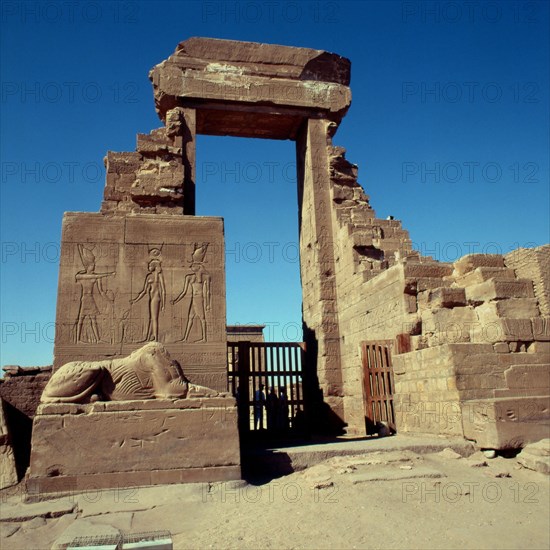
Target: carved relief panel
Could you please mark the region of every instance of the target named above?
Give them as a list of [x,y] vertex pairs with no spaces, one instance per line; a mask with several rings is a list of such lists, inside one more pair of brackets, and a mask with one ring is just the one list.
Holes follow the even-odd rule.
[[157,341],[166,345],[172,355],[179,361],[194,383],[224,390],[226,365],[224,240],[223,235],[223,220],[219,218],[182,217],[151,215],[134,215],[126,217],[111,217],[100,214],[68,213],[64,217],[58,297],[54,368],[74,359],[96,360],[124,356],[149,341]]

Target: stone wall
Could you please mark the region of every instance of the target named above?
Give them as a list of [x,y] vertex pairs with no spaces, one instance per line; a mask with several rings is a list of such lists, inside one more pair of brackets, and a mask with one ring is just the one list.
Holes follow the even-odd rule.
[[[367,196],[357,181],[358,168],[345,158],[345,149],[331,144],[334,126],[329,129],[325,145],[329,163],[328,200],[331,208],[327,221],[330,230],[334,261],[334,297],[337,315],[333,316],[340,335],[339,349],[341,375],[340,386],[343,404],[343,418],[347,424],[346,431],[350,434],[365,434],[360,346],[362,341],[392,338],[401,333],[410,313],[410,298],[404,291],[404,272],[398,267],[404,256],[420,261],[418,254],[414,253],[408,234],[398,220],[377,218]],[[304,291],[304,308],[309,300]],[[322,272],[321,281],[327,274]]]
[[104,160],[106,171],[106,182],[101,212],[107,214],[137,212],[141,213],[174,214],[194,214],[195,194],[195,170],[194,166],[195,150],[195,126],[194,111],[180,108],[174,108],[166,114],[166,127],[156,129],[147,134],[138,134],[136,152],[108,152]]
[[38,367],[7,366],[3,368],[4,372],[4,379],[0,381],[0,397],[9,404],[27,417],[31,419],[33,418],[40,403],[41,394],[51,375],[52,370],[52,366]]
[[505,265],[510,268],[514,269],[517,275],[523,278],[531,279],[534,284],[534,292],[542,315],[546,316],[550,316],[550,245],[547,245],[533,249],[528,249],[520,248],[511,252],[504,257]]
[[[393,355],[397,425],[399,431],[425,433],[460,434],[486,448],[516,448],[548,436],[550,416],[550,343],[549,318],[543,315],[533,288],[539,283],[539,295],[545,296],[548,286],[543,278],[529,279],[525,275],[537,276],[537,270],[527,271],[527,261],[516,271],[506,265],[501,255],[468,255],[453,263],[452,272],[441,279],[441,286],[426,289],[417,281],[408,279],[404,290],[416,300],[416,314],[409,319],[417,328],[410,336],[411,352]],[[545,254],[546,246],[520,255],[536,259]]]
[[248,341],[255,342],[265,342],[263,331],[266,325],[229,325],[226,327],[227,335],[227,341],[230,342]]
[[3,403],[4,417],[10,437],[10,443],[13,449],[17,473],[20,479],[23,476],[29,464],[30,459],[32,428],[32,421],[38,408],[43,390],[51,375],[52,367],[31,367],[7,366],[3,368],[5,375],[0,381],[0,399]]
[[[393,347],[395,370],[395,401],[398,429],[402,431],[464,435],[482,445],[495,447],[518,446],[544,434],[549,415],[544,403],[550,393],[546,349],[550,333],[548,310],[550,285],[549,280],[550,246],[514,252],[507,255],[468,255],[452,264],[438,262],[414,252],[408,234],[397,220],[377,218],[363,190],[357,181],[357,167],[345,160],[345,149],[331,145],[335,127],[328,126],[325,146],[329,161],[329,214],[317,206],[327,199],[322,188],[314,193],[304,186],[302,202],[316,213],[306,226],[302,220],[301,249],[304,322],[316,335],[331,330],[340,339],[332,344],[339,353],[338,360],[327,360],[322,349],[317,350],[319,383],[327,403],[345,423],[348,434],[365,434],[365,423],[361,342],[369,341],[405,342],[405,348]],[[467,403],[480,399],[488,400],[481,405],[494,411],[491,421],[480,424],[479,403]],[[323,169],[323,152],[318,145],[315,149],[317,167]],[[533,406],[533,417],[524,423],[526,402]],[[323,240],[328,242],[321,260],[317,257],[323,249]],[[518,401],[529,389],[529,401]],[[326,399],[327,395],[339,396],[340,401]]]
[[[357,180],[357,168],[344,159],[344,149],[332,147],[329,138],[332,241],[334,256],[336,318],[340,337],[341,391],[346,431],[351,434],[365,433],[365,427],[361,341],[407,342],[404,350],[393,345],[396,420],[399,431],[461,435],[473,440],[480,446],[495,448],[517,447],[548,436],[550,381],[549,359],[550,319],[548,315],[550,246],[512,252],[505,257],[498,255],[468,255],[452,264],[441,263],[412,251],[410,239],[397,220],[378,220]],[[304,291],[304,309],[311,298]],[[325,380],[322,369],[319,373],[321,386]]]
[[18,477],[13,449],[10,432],[5,418],[4,407],[4,401],[0,396],[0,490],[15,485],[18,481]]

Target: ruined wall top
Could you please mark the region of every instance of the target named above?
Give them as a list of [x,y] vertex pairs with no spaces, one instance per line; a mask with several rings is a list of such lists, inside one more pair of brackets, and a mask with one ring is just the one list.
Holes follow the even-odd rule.
[[295,139],[297,126],[306,118],[327,118],[339,124],[352,101],[349,86],[351,64],[349,60],[338,55],[320,50],[256,43],[195,37],[179,43],[174,54],[151,70],[149,76],[153,84],[156,108],[161,120],[166,121],[167,112],[176,107],[197,108],[197,133],[281,139]]

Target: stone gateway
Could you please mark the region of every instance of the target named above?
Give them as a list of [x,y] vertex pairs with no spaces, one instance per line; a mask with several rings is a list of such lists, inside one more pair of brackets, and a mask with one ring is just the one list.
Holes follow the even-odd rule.
[[[413,252],[409,235],[398,220],[378,218],[358,180],[358,168],[345,158],[345,149],[332,142],[351,103],[349,59],[320,50],[205,38],[189,38],[150,72],[156,109],[164,126],[137,137],[136,151],[106,153],[106,183],[100,213],[66,213],[63,221],[53,376],[34,422],[31,479],[44,492],[96,482],[102,487],[239,478],[239,453],[235,399],[223,393],[227,390],[227,348],[223,219],[195,216],[196,134],[291,140],[296,144],[302,308],[305,349],[303,388],[310,430],[364,435],[370,422],[395,426],[397,431],[457,435],[473,440],[480,448],[515,448],[548,436],[550,413],[550,384],[548,358],[550,351],[550,245],[501,255],[470,255],[448,264]],[[383,349],[384,372],[393,372],[382,411],[366,410],[378,384],[376,360],[369,371],[363,350]],[[211,388],[218,396],[183,399],[186,385],[171,360],[177,361],[192,385]],[[92,448],[98,457],[85,462],[77,457]]]

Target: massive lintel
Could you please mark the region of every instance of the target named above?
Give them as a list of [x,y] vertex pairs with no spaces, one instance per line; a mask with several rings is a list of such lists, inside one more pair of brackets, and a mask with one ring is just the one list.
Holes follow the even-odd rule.
[[173,54],[150,71],[150,78],[153,84],[157,111],[162,120],[166,122],[167,112],[177,107],[197,109],[196,131],[200,134],[223,135],[280,139],[296,139],[299,128],[306,118],[323,118],[339,123],[349,107],[351,100],[351,93],[349,88],[351,63],[348,59],[321,50],[207,38],[192,38],[180,43]]

